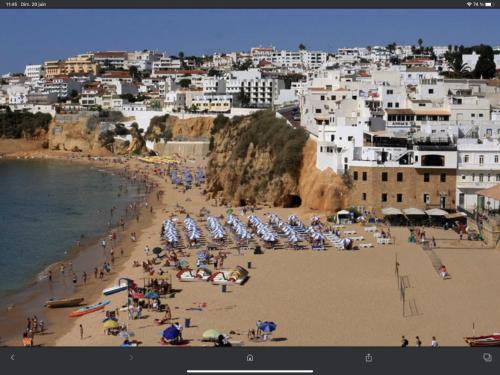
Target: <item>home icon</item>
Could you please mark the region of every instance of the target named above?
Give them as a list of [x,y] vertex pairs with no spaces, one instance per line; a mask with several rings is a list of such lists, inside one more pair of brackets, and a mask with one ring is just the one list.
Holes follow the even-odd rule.
[[254,356],[252,354],[248,354],[246,358],[246,361],[249,362],[253,362],[254,360]]

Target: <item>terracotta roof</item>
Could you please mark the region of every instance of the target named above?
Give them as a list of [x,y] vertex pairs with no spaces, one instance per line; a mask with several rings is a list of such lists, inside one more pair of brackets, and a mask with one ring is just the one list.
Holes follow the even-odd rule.
[[107,78],[130,78],[129,72],[127,71],[109,71],[103,74],[102,73],[102,77]]
[[412,67],[414,68],[409,68],[405,71],[410,72],[437,72],[437,70],[433,68],[427,67]]
[[494,199],[500,201],[500,184],[498,184],[494,186],[486,189],[481,190],[477,193],[478,195]]
[[158,70],[154,72],[155,75],[162,74],[172,74],[179,75],[177,74],[194,75],[202,75],[207,74],[207,71],[203,70],[190,70],[174,69],[170,69],[168,70]]

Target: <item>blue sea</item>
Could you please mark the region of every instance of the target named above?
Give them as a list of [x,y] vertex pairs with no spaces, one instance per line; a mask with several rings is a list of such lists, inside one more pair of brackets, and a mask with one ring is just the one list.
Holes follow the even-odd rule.
[[[47,266],[64,259],[83,234],[85,242],[103,235],[107,231],[109,222],[116,223],[125,206],[131,201],[139,198],[139,193],[133,188],[119,195],[120,185],[126,184],[126,178],[86,165],[62,161],[24,160],[0,160],[0,298],[13,294],[34,282]],[[111,220],[110,209],[114,205],[117,209]]]

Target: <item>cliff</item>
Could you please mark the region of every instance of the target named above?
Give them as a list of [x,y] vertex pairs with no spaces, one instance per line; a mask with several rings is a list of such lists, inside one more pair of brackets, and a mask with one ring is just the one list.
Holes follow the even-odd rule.
[[263,111],[247,117],[230,120],[217,121],[212,131],[211,152],[207,170],[207,189],[209,197],[217,199],[220,204],[229,203],[236,206],[266,202],[274,206],[289,207],[303,206],[312,209],[334,212],[344,206],[347,193],[341,178],[330,169],[319,171],[316,167],[316,144],[303,129],[293,129],[282,119],[277,119],[272,111]]
[[203,138],[208,139],[215,118],[206,116],[198,117],[194,117],[185,119],[181,119],[175,116],[164,115],[152,118],[149,126],[146,132],[145,136],[147,140],[159,142],[160,141],[195,139]]

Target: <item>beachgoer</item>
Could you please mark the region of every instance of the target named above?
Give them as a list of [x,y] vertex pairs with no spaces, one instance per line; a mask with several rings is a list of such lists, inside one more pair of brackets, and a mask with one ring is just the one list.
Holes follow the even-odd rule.
[[73,273],[73,284],[76,284],[77,282],[77,277],[76,273]]
[[48,272],[48,280],[51,281],[52,281],[52,272],[50,269]]
[[81,340],[83,340],[84,332],[83,326],[81,323],[79,326],[80,336]]
[[97,280],[98,277],[98,269],[96,266],[94,269],[94,275]]
[[103,239],[101,242],[101,245],[103,249],[104,251],[106,247],[106,240]]
[[431,347],[435,347],[435,348],[439,346],[439,344],[435,336],[432,336]]
[[422,346],[422,342],[419,337],[420,336],[416,336],[416,345],[417,347],[421,347]]
[[63,276],[64,274],[65,268],[63,263],[62,265],[61,263],[60,268],[60,272]]
[[402,336],[401,345],[401,347],[407,347],[409,343],[407,339],[406,340],[405,336]]
[[87,278],[87,274],[84,270],[83,275],[84,276],[82,276],[84,284],[86,284]]
[[123,257],[124,253],[123,247],[122,249],[121,247],[120,252],[121,257]]

